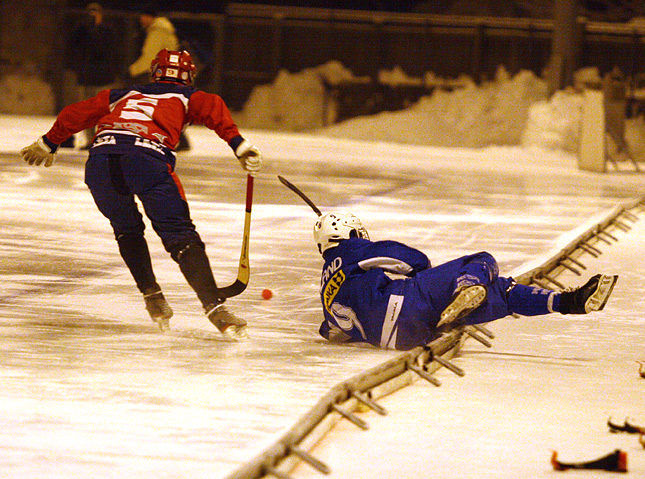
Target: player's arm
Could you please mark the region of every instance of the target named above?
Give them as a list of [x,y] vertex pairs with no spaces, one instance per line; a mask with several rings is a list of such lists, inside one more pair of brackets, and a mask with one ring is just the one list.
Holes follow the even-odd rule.
[[358,263],[359,267],[365,270],[376,268],[380,268],[392,273],[411,276],[430,267],[430,262],[427,256],[422,252],[416,249],[395,241],[379,241],[371,243],[370,248],[369,255]]
[[188,105],[188,119],[192,124],[203,125],[212,130],[229,145],[245,170],[251,173],[255,173],[259,171],[262,165],[262,157],[259,149],[250,142],[242,137],[237,126],[234,122],[230,112],[222,98],[214,94],[210,94],[200,91],[196,91],[190,97]]
[[342,329],[326,320],[321,324],[319,329],[319,333],[326,339],[331,342],[355,342],[351,336],[343,331]]
[[47,168],[54,163],[57,150],[60,144],[77,132],[93,127],[103,116],[109,113],[109,90],[103,90],[96,96],[87,100],[67,106],[60,112],[54,124],[50,130],[31,145],[22,149],[20,153],[24,160],[33,165],[44,164]]

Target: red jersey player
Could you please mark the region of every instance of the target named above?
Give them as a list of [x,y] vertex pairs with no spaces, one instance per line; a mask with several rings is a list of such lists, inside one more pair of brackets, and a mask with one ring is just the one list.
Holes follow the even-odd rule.
[[85,169],[85,180],[99,210],[111,222],[121,255],[144,298],[149,315],[163,329],[167,328],[172,312],[154,275],[147,243],[144,237],[144,222],[133,197],[138,197],[153,228],[199,298],[210,321],[222,332],[233,337],[246,336],[246,321],[234,315],[223,306],[225,298],[217,287],[203,243],[192,221],[182,186],[174,171],[176,147],[181,133],[188,124],[205,125],[228,143],[244,169],[252,174],[260,170],[262,162],[260,151],[241,135],[224,102],[219,96],[203,92],[191,86],[195,75],[195,67],[189,52],[164,50],[159,52],[151,64],[151,83],[126,89],[103,90],[93,98],[64,107],[51,129],[31,145],[21,150],[21,155],[29,164],[50,166],[54,163],[57,147],[73,134],[93,126],[97,127]]

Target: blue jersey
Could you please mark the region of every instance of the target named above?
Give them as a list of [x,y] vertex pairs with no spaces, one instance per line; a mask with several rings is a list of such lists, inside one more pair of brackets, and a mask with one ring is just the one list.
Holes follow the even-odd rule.
[[507,295],[507,290],[512,283],[511,279],[498,277],[497,263],[490,254],[483,252],[461,257],[432,268],[425,253],[394,241],[384,241],[372,242],[366,239],[352,238],[340,242],[337,246],[327,250],[324,255],[325,263],[322,271],[320,292],[324,315],[324,320],[319,330],[321,335],[331,341],[354,342],[366,342],[375,346],[388,349],[407,350],[426,343],[433,337],[441,313],[451,300],[460,278],[474,277],[488,288],[488,301],[468,316],[468,323],[472,324],[490,321],[510,314]]
[[[395,279],[391,275],[401,275],[411,277],[431,266],[426,254],[396,241],[384,241],[374,242],[358,238],[340,241],[339,245],[325,252],[320,291],[325,318],[320,330],[322,336],[333,341],[367,342],[379,347],[397,349],[397,344],[406,333],[399,328],[399,322],[402,311],[406,286],[404,279]],[[420,323],[423,330],[429,335],[431,330]]]

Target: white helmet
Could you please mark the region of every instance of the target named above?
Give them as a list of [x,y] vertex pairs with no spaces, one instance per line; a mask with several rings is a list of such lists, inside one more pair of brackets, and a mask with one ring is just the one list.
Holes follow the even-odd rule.
[[353,237],[357,237],[365,239],[369,239],[369,235],[363,226],[359,218],[350,213],[329,213],[319,217],[314,226],[314,239],[321,254],[330,248],[337,246],[339,241]]

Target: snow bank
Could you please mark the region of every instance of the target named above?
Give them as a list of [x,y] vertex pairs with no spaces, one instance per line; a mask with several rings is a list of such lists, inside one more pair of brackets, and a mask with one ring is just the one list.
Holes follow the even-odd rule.
[[436,89],[432,95],[424,97],[409,109],[395,112],[387,112],[372,116],[351,119],[339,124],[318,130],[317,133],[328,136],[365,140],[384,141],[435,146],[466,147],[480,147],[492,145],[518,145],[527,122],[529,108],[534,102],[546,100],[547,94],[546,83],[527,70],[512,77],[504,70],[500,68],[494,81],[477,86],[473,81],[451,91]]
[[334,85],[344,81],[356,80],[355,76],[339,62],[329,62],[318,67],[306,69],[298,73],[290,73],[285,70],[281,70],[272,84],[259,86],[254,88],[241,113],[234,115],[237,123],[241,126],[248,128],[289,131],[307,131],[322,127],[324,123],[334,115],[333,111],[325,110],[328,104],[325,100],[325,84]]
[[[537,147],[574,153],[579,149],[582,92],[583,85],[599,86],[601,80],[596,68],[585,68],[576,73],[576,88],[557,92],[549,99],[546,81],[529,71],[522,71],[513,76],[500,67],[494,80],[478,85],[471,79],[464,77],[451,81],[436,77],[431,71],[422,78],[408,77],[401,68],[379,72],[378,78],[381,83],[393,85],[453,86],[452,90],[438,88],[430,95],[423,97],[408,109],[354,118],[326,127],[334,120],[335,106],[326,95],[325,84],[334,84],[341,81],[357,80],[350,71],[336,61],[297,73],[280,72],[274,83],[256,87],[241,112],[233,116],[239,125],[246,128],[307,132],[328,137],[444,147],[483,147],[491,145]],[[641,119],[627,120],[625,137],[636,159],[645,157],[645,122]]]
[[[573,148],[577,135],[573,139],[570,133],[579,118],[569,106],[577,100],[561,95],[548,102],[546,82],[527,70],[512,76],[500,67],[494,80],[480,85],[464,76],[452,84],[458,86],[451,90],[437,88],[431,95],[423,97],[408,109],[355,118],[324,128],[324,119],[332,116],[335,108],[329,108],[329,98],[325,98],[325,83],[356,80],[352,73],[337,62],[332,62],[320,67],[293,74],[282,71],[272,84],[256,87],[241,112],[234,116],[239,125],[246,128],[297,131],[307,131],[324,136],[373,141],[383,141],[422,145],[456,147],[480,147],[492,145],[521,145],[539,146],[543,142],[546,147],[569,150]],[[379,73],[379,81],[391,85],[434,85],[447,83],[430,73],[419,79],[409,77],[399,68]]]
[[578,150],[580,135],[580,123],[582,108],[582,95],[558,90],[549,101],[538,101],[529,108],[526,127],[521,136],[521,145],[526,146],[534,146],[551,149],[555,149],[573,152]]

